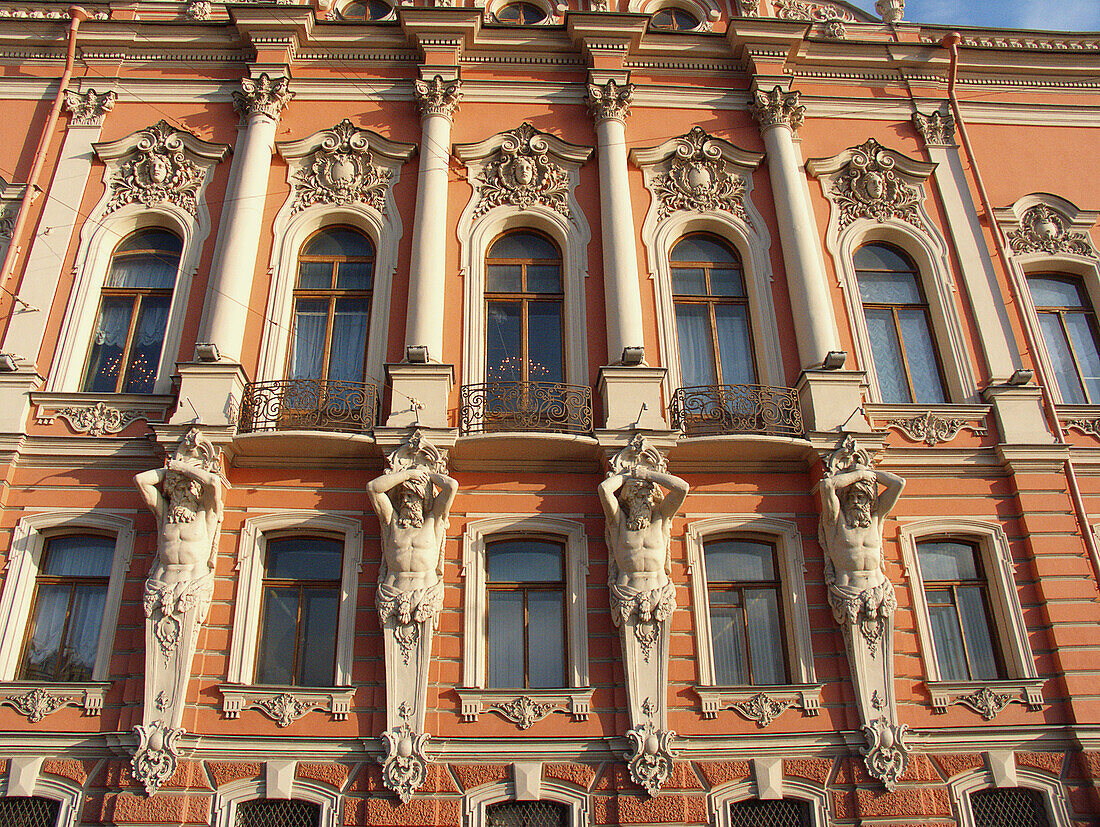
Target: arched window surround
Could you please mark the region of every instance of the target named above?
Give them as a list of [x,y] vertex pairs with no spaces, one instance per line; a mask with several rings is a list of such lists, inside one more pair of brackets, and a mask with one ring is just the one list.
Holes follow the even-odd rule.
[[358,587],[358,574],[361,570],[363,539],[362,526],[359,520],[330,512],[290,510],[281,512],[255,516],[246,520],[241,530],[236,568],[239,572],[228,667],[228,681],[232,684],[252,684],[254,680],[256,655],[259,638],[261,600],[267,540],[271,537],[304,534],[328,534],[342,536],[344,545],[340,598],[337,623],[336,658],[333,686],[350,686],[352,681],[352,660],[354,637],[354,625]]
[[1037,791],[1041,794],[1052,827],[1069,827],[1070,821],[1068,800],[1065,789],[1059,780],[1041,771],[1029,767],[1015,766],[1016,784],[998,785],[993,773],[986,769],[973,770],[948,780],[947,785],[960,827],[976,827],[969,794],[977,791],[1008,786],[1020,787]]
[[[264,778],[234,781],[218,787],[214,794],[212,824],[216,827],[234,827],[237,823],[237,805],[243,802],[258,799],[299,799],[320,805],[320,827],[339,827],[342,823],[342,797],[338,791],[320,782],[295,777],[296,761],[279,762],[268,761]],[[286,781],[285,789],[275,789],[268,779]]]
[[[542,777],[542,766],[536,762],[535,768],[539,776],[537,800],[551,801],[567,805],[570,811],[569,827],[586,827],[590,823],[591,815],[588,795],[586,791],[563,781]],[[465,827],[486,827],[486,808],[492,804],[517,801],[516,784],[512,781],[500,781],[477,787],[466,794],[463,807]]]
[[747,780],[723,784],[711,790],[707,796],[708,808],[711,816],[710,823],[717,827],[730,827],[729,804],[755,798],[788,798],[801,800],[809,805],[812,827],[828,827],[828,794],[824,787],[804,779],[789,777],[781,777],[779,795],[762,795],[755,780]]
[[722,15],[722,8],[713,0],[629,0],[627,11],[634,13],[643,13],[651,15],[663,9],[670,8],[679,8],[690,13],[700,21],[698,26],[690,32],[712,31],[712,24],[721,19]]
[[0,780],[0,796],[38,797],[57,801],[60,805],[55,827],[79,827],[84,803],[84,796],[82,788],[70,779],[50,774],[42,774],[41,769],[43,758],[29,759],[23,757],[9,759],[9,769]]
[[128,517],[104,511],[53,510],[23,517],[15,528],[7,561],[3,587],[0,591],[0,681],[15,680],[26,634],[40,561],[49,536],[82,533],[93,533],[114,537],[115,548],[104,606],[103,617],[92,676],[93,681],[107,681],[124,583],[132,557],[134,540],[133,521]]

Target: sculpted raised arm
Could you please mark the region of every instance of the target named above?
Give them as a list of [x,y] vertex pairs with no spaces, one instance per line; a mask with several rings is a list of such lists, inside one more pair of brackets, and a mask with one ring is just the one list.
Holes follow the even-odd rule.
[[620,509],[617,493],[627,479],[625,474],[620,473],[610,476],[598,485],[598,495],[608,523],[612,525],[617,521]]
[[457,480],[445,474],[432,472],[428,474],[430,481],[439,489],[439,494],[435,497],[432,508],[432,517],[442,520],[447,517],[459,488]]
[[403,470],[381,475],[368,483],[367,492],[372,506],[379,517],[384,523],[388,523],[393,515],[393,505],[388,496],[389,491],[411,478],[414,472],[410,469]]
[[899,476],[885,471],[875,471],[876,481],[884,486],[883,492],[879,495],[877,512],[879,517],[885,517],[892,509],[897,502],[905,485],[905,480]]
[[659,508],[660,516],[666,519],[671,519],[679,510],[685,501],[690,489],[688,483],[678,476],[645,468],[638,468],[635,474],[640,479],[651,481],[662,487],[668,491]]
[[166,472],[165,468],[156,468],[135,475],[134,482],[143,500],[159,521],[163,518],[165,500],[159,488]]

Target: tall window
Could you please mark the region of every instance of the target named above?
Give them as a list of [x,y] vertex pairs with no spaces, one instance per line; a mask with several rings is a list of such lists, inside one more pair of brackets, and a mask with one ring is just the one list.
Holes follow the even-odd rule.
[[1022,788],[984,789],[971,793],[970,800],[976,827],[1001,827],[1008,825],[1015,827],[1049,827],[1050,823],[1042,794],[1034,790]]
[[723,686],[750,685],[780,685],[788,682],[780,596],[780,582],[775,546],[761,540],[739,538],[711,540],[705,543],[704,554],[711,625],[714,669],[717,684]]
[[114,538],[85,535],[54,536],[48,539],[40,561],[30,625],[21,663],[20,678],[26,680],[63,681],[90,681],[96,658],[104,606],[115,548]]
[[375,254],[373,245],[365,235],[351,228],[341,226],[326,228],[312,236],[302,247],[294,298],[294,325],[288,376],[292,379],[303,379],[360,382],[364,380],[366,343],[369,324]]
[[343,550],[343,543],[333,539],[314,537],[268,539],[263,580],[260,640],[256,673],[258,683],[310,686],[329,686],[334,681],[335,651]]
[[883,403],[942,403],[946,401],[946,393],[932,332],[927,304],[923,295],[918,271],[910,259],[897,248],[883,244],[867,244],[856,251],[854,261],[869,338],[875,372]]
[[182,242],[175,234],[161,229],[145,229],[137,232],[124,239],[114,251],[108,276],[103,290],[83,386],[85,392],[108,393],[152,393],[156,381],[172,295],[182,250]]
[[524,801],[522,802],[505,802],[488,805],[485,812],[485,822],[488,827],[569,827],[569,808],[562,804],[546,801]]
[[730,804],[730,827],[810,827],[811,823],[809,805],[805,802],[792,799],[762,800],[756,798]]
[[713,235],[693,234],[678,241],[670,253],[671,275],[675,309],[682,385],[686,387],[728,384],[755,384],[757,374],[754,361],[748,303],[740,258],[729,244]]
[[256,799],[237,803],[236,812],[235,827],[317,827],[320,823],[320,806],[315,803],[294,799]]
[[931,623],[937,663],[943,680],[993,680],[1005,675],[994,640],[987,580],[981,566],[981,556],[976,545],[954,540],[942,539],[919,542],[917,546],[919,561]]
[[486,256],[487,277],[485,298],[487,305],[486,376],[489,382],[544,382],[559,383],[564,381],[562,319],[563,294],[561,253],[547,237],[530,231],[506,233],[492,244]]
[[1061,275],[1046,274],[1029,276],[1028,281],[1032,297],[1063,401],[1070,404],[1100,403],[1100,338],[1095,315],[1079,280]]
[[486,546],[486,567],[488,632],[486,686],[490,688],[556,688],[565,686],[565,621],[564,548],[562,544],[546,540],[518,538],[492,542]]

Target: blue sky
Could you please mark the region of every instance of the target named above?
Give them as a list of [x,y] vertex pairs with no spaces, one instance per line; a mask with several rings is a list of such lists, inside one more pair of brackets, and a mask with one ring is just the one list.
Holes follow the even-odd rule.
[[[904,19],[909,22],[969,26],[977,26],[1068,31],[1089,31],[1100,32],[1100,0],[907,0]],[[874,0],[849,0],[853,5],[874,13]]]

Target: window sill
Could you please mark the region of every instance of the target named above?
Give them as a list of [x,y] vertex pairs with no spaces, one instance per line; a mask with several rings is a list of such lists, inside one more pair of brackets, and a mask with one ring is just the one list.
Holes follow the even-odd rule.
[[222,711],[227,719],[237,719],[242,711],[248,709],[257,709],[270,718],[280,727],[286,727],[312,711],[317,710],[328,713],[334,721],[343,721],[347,719],[355,689],[348,687],[247,686],[237,685],[222,685],[218,687],[223,697]]
[[75,706],[81,707],[87,716],[98,716],[102,708],[105,694],[111,684],[107,682],[59,682],[17,681],[0,684],[0,705],[12,706],[31,723],[38,723],[46,716],[64,707]]
[[65,420],[75,432],[92,436],[115,435],[140,418],[152,423],[161,423],[166,421],[168,411],[176,401],[174,395],[35,392],[31,394],[31,401],[36,407],[36,420],[38,424],[51,424],[59,417]]
[[992,409],[988,405],[956,404],[904,404],[871,403],[864,405],[869,419],[884,428],[893,428],[915,442],[921,442],[930,447],[955,439],[962,430],[968,430],[976,436],[985,436],[988,432],[986,421]]
[[765,728],[782,713],[793,708],[800,708],[805,716],[817,716],[819,709],[822,684],[793,684],[789,685],[724,687],[712,686],[695,686],[694,690],[700,700],[704,719],[716,719],[719,711],[726,709],[735,711],[747,720],[754,721],[759,728]]
[[933,710],[938,713],[944,713],[951,705],[963,705],[982,715],[988,721],[992,721],[1008,704],[1017,703],[1025,706],[1031,711],[1040,711],[1044,703],[1042,695],[1043,679],[1033,678],[1022,680],[977,681],[929,681],[927,684],[931,693]]
[[555,712],[570,714],[575,722],[587,720],[591,707],[592,688],[543,689],[488,689],[460,687],[456,689],[461,702],[462,722],[476,722],[481,712],[494,712],[517,725],[518,729],[524,730]]

